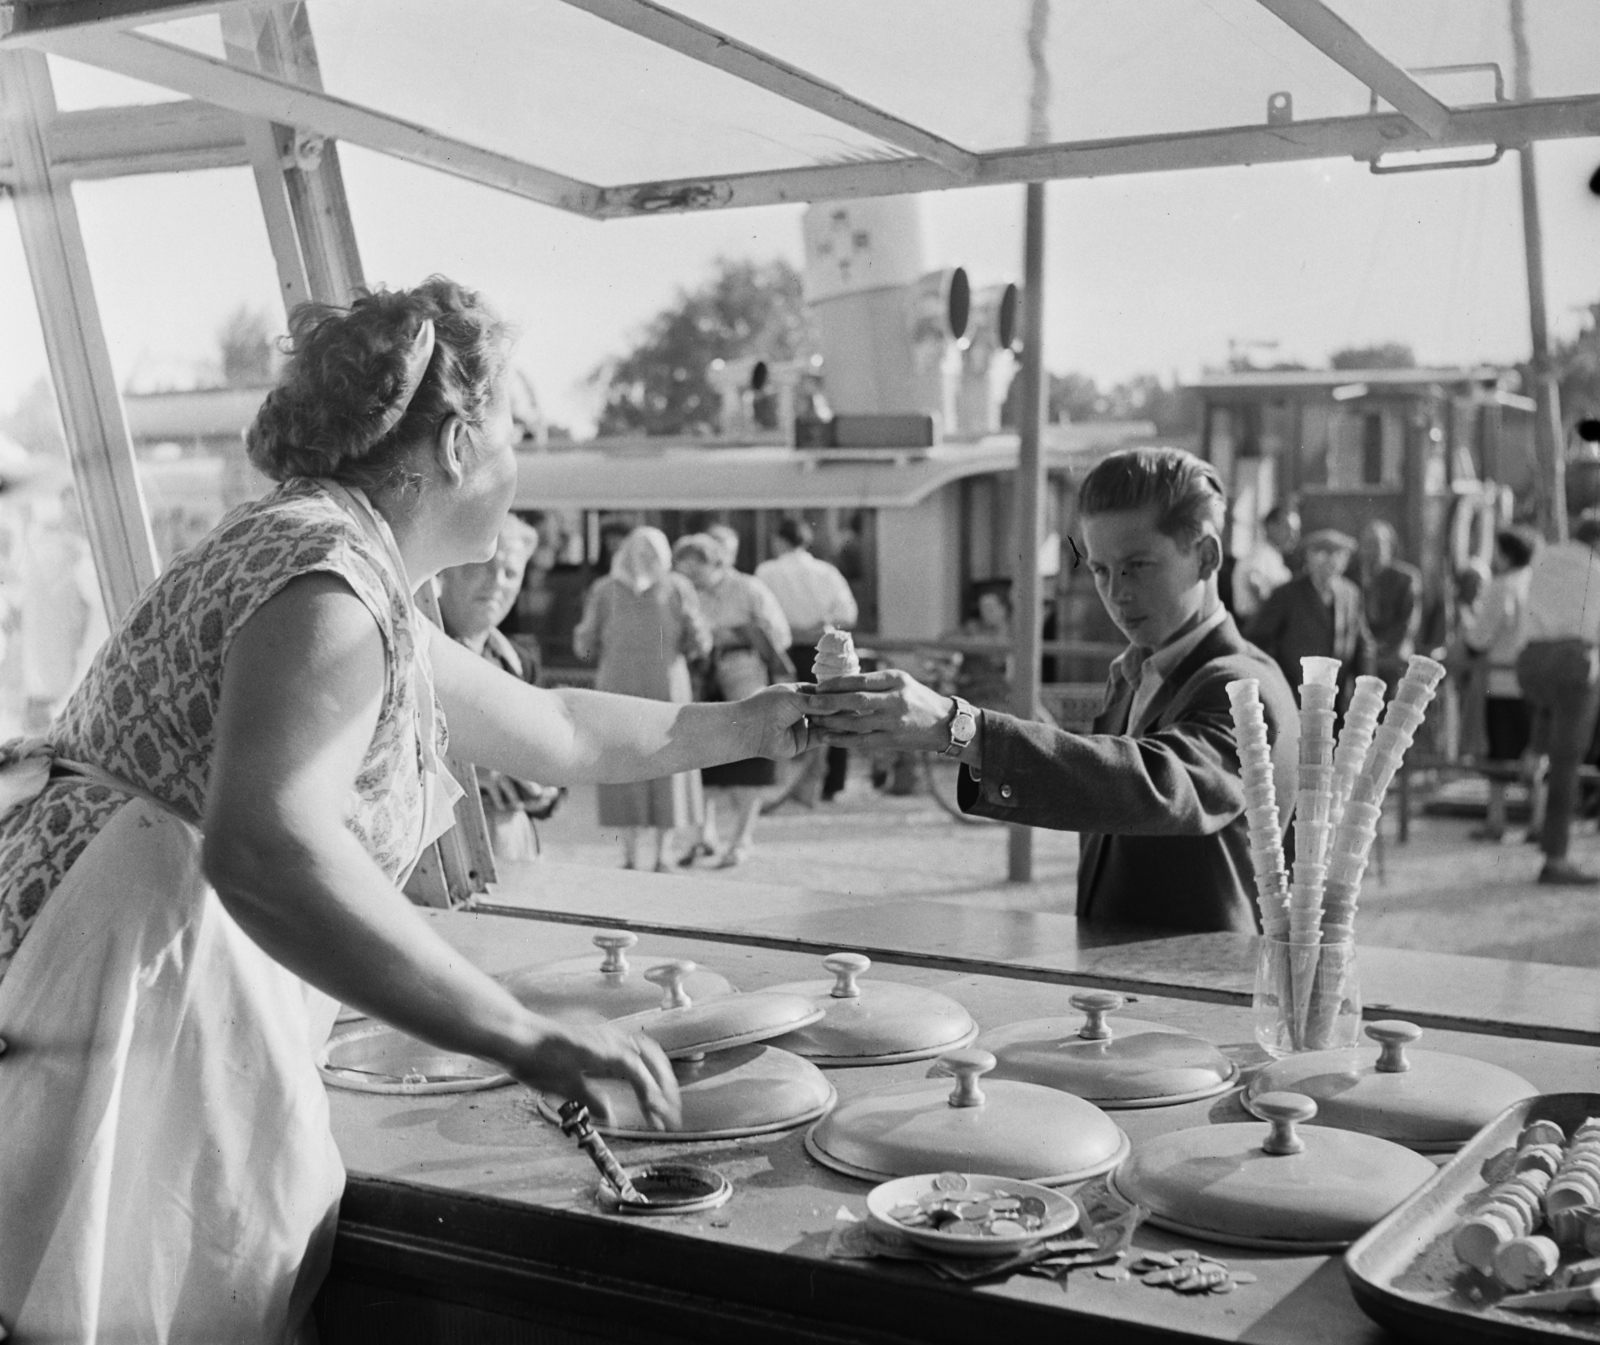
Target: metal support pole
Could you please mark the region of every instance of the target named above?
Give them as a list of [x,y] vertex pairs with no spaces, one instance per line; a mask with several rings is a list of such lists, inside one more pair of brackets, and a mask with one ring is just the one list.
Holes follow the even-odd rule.
[[[1033,719],[1038,713],[1042,626],[1042,613],[1039,559],[1044,519],[1044,472],[1040,438],[1047,394],[1042,347],[1044,301],[1045,183],[1032,181],[1025,187],[1022,390],[1018,419],[1019,457],[1015,484],[1016,544],[1013,595],[1014,644],[1012,710],[1020,718]],[[1027,137],[1032,146],[1048,143],[1051,80],[1046,48],[1051,0],[1032,0],[1026,38],[1031,73]],[[1033,882],[1033,832],[1026,826],[1011,826],[1008,838],[1008,879],[1015,883]]]
[[100,318],[90,270],[70,185],[52,177],[45,130],[56,113],[50,77],[43,53],[0,49],[0,116],[14,171],[13,201],[82,512],[108,619],[114,625],[156,576],[159,567],[128,428]]
[[[1543,486],[1539,500],[1541,529],[1550,541],[1565,541],[1567,534],[1564,448],[1565,436],[1562,424],[1558,389],[1550,359],[1540,213],[1533,142],[1520,146],[1518,156],[1535,398],[1537,405],[1535,421],[1535,451]],[[1526,101],[1532,97],[1530,58],[1525,29],[1523,0],[1511,0],[1510,12],[1514,59],[1514,98]]]
[[[1016,482],[1016,538],[1014,667],[1012,712],[1022,718],[1036,717],[1039,698],[1042,620],[1039,554],[1043,535],[1045,478],[1040,440],[1047,392],[1042,356],[1043,312],[1044,303],[1045,183],[1031,183],[1026,188],[1022,381],[1022,393],[1018,424],[1020,445]],[[1033,881],[1033,829],[1014,825],[1009,833],[1008,878],[1015,883]]]

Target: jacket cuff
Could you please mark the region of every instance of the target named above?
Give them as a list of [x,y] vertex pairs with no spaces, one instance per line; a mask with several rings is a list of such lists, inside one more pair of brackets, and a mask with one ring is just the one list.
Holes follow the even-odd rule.
[[957,801],[963,812],[981,816],[1001,817],[1015,811],[1019,805],[1013,784],[1009,781],[1013,726],[1008,716],[980,709],[982,750],[981,761],[977,771],[963,764],[958,774]]

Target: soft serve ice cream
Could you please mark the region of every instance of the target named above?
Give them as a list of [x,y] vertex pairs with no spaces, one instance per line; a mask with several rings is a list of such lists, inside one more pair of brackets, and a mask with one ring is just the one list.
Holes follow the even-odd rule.
[[813,675],[817,683],[823,684],[839,678],[857,675],[860,671],[860,663],[849,632],[830,628],[823,633],[816,647],[817,652],[813,668]]

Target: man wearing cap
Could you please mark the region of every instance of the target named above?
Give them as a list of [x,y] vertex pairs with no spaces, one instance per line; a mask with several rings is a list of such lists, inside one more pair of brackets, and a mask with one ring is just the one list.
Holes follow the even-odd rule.
[[1532,561],[1525,619],[1527,641],[1517,661],[1517,678],[1534,712],[1533,749],[1549,757],[1548,793],[1540,842],[1546,859],[1538,880],[1544,884],[1590,886],[1600,884],[1600,877],[1576,866],[1568,857],[1571,822],[1576,800],[1577,771],[1593,739],[1600,698],[1600,525],[1600,509],[1588,509],[1577,519],[1570,541],[1543,546]]
[[1246,631],[1247,638],[1275,659],[1292,687],[1300,685],[1302,656],[1332,657],[1340,660],[1341,703],[1356,675],[1372,670],[1371,642],[1363,617],[1361,592],[1343,573],[1356,546],[1355,539],[1335,529],[1323,528],[1305,538],[1306,572],[1275,590],[1267,597]]

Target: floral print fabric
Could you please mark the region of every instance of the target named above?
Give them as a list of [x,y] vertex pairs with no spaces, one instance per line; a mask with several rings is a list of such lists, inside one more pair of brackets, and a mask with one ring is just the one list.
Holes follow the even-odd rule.
[[[312,481],[293,481],[230,513],[208,537],[180,556],[143,595],[100,652],[47,736],[59,757],[87,763],[145,790],[194,823],[203,816],[226,656],[234,637],[253,613],[294,578],[320,571],[341,578],[371,612],[382,634],[386,657],[385,690],[374,735],[349,798],[345,823],[384,872],[395,880],[416,856],[423,818],[423,782],[412,666],[416,637],[411,602],[358,524],[328,492]],[[40,795],[0,820],[0,977],[39,911],[93,836],[128,799],[123,792],[69,777],[52,779]]]

